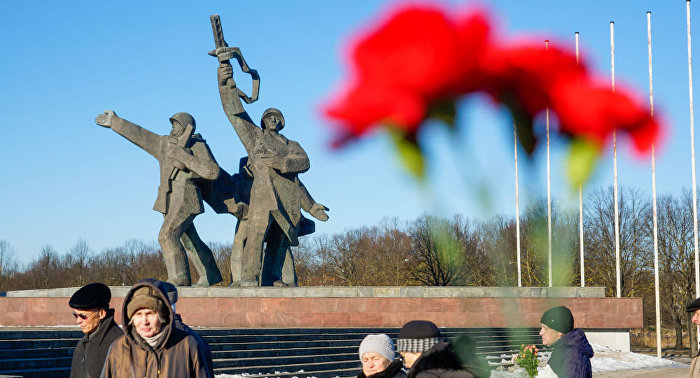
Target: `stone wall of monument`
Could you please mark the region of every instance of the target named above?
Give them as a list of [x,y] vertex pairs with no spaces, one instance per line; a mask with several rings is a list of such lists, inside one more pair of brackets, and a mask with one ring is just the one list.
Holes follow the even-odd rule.
[[[641,298],[605,298],[603,288],[489,288],[383,287],[347,288],[325,287],[275,288],[180,288],[176,310],[190,326],[250,328],[287,327],[400,327],[409,320],[422,319],[431,320],[441,327],[537,327],[543,312],[552,306],[565,305],[573,311],[577,327],[589,329],[626,329],[643,327],[643,306]],[[75,324],[67,301],[77,288],[8,292],[0,299],[0,326],[50,326]],[[111,304],[117,311],[117,321],[121,323],[121,304],[128,287],[111,287],[113,298]]]

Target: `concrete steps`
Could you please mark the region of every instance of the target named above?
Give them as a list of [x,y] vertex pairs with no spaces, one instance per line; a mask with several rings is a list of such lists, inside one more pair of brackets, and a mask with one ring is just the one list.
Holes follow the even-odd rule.
[[[251,374],[255,376],[304,377],[355,377],[360,371],[358,348],[362,339],[369,333],[386,333],[395,340],[399,329],[355,328],[290,329],[196,329],[209,343],[212,350],[216,374]],[[22,329],[0,328],[0,375],[14,375],[26,377],[68,377],[73,349],[82,335],[79,331],[54,329]],[[538,344],[540,340],[537,328],[504,329],[500,328],[471,328],[465,329],[450,328],[440,330],[447,339],[466,334],[475,341],[477,354],[481,356],[498,356],[515,352],[520,344]]]

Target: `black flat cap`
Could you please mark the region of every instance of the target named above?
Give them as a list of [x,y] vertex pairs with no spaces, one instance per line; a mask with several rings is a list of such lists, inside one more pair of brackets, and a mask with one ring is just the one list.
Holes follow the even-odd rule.
[[84,286],[75,292],[69,301],[69,307],[80,310],[86,310],[96,308],[108,308],[111,297],[111,292],[108,286],[96,282]]
[[694,312],[699,309],[700,309],[700,298],[698,298],[690,302],[686,307],[686,311],[689,312]]

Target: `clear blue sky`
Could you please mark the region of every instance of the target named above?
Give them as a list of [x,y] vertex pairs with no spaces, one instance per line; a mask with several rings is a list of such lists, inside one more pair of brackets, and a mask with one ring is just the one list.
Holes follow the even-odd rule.
[[[163,217],[152,208],[159,180],[157,161],[110,130],[95,126],[94,117],[106,109],[162,135],[169,132],[168,116],[180,111],[190,112],[219,163],[231,173],[245,152],[222,111],[215,82],[217,63],[207,53],[213,46],[209,15],[220,13],[227,42],[241,48],[248,63],[261,74],[261,99],[246,109],[256,121],[266,107],[278,107],[284,112],[287,125],[283,134],[303,145],[311,160],[311,170],[300,177],[316,199],[331,209],[328,223],[317,222],[317,234],[331,234],[355,227],[378,224],[385,216],[409,221],[427,212],[448,216],[455,213],[478,217],[515,213],[512,132],[508,115],[477,99],[469,101],[461,111],[459,134],[449,136],[442,127],[432,127],[426,134],[430,186],[422,189],[400,166],[386,135],[378,133],[337,152],[328,147],[332,134],[319,113],[319,106],[345,74],[341,50],[350,37],[392,3],[390,1],[140,1],[0,2],[0,110],[4,137],[0,157],[0,238],[12,244],[22,264],[36,257],[43,245],[50,244],[62,253],[83,238],[95,252],[123,244],[127,239],[155,240]],[[603,75],[610,75],[610,21],[615,21],[616,79],[637,89],[643,99],[648,92],[646,11],[652,11],[655,104],[668,122],[667,136],[657,155],[658,192],[676,194],[691,185],[685,1],[533,1],[503,0],[489,2],[506,36],[527,33],[573,45],[574,32],[580,32],[582,48],[592,66]],[[651,172],[648,160],[634,158],[627,140],[620,141],[619,183],[651,193]],[[232,242],[235,219],[228,215],[217,215],[208,209],[194,221],[204,241]],[[546,196],[544,149],[540,149],[530,168],[521,170],[522,208],[535,196]],[[569,206],[577,206],[563,179],[563,146],[555,140],[552,149],[553,195]],[[612,184],[612,158],[604,158],[587,190]],[[695,17],[693,30],[700,30],[700,10],[691,3]],[[478,193],[482,189],[489,193],[491,206],[485,205]],[[245,87],[248,80],[237,71],[237,82]],[[700,53],[700,39],[695,38],[693,50]]]

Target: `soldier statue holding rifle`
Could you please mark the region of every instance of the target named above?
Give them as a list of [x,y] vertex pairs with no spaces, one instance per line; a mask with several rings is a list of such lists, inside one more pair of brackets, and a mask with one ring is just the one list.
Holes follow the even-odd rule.
[[[313,222],[303,217],[301,208],[320,220],[327,221],[326,207],[314,201],[297,176],[310,168],[308,155],[297,142],[288,139],[279,133],[286,125],[281,111],[271,107],[263,113],[259,126],[255,125],[243,107],[241,99],[249,104],[258,98],[259,77],[256,71],[248,67],[238,48],[228,46],[224,40],[218,14],[211,17],[216,47],[210,54],[217,57],[219,64],[217,71],[219,90],[224,111],[247,152],[248,158],[247,167],[252,177],[249,202],[246,213],[240,221],[234,243],[239,243],[241,257],[240,286],[280,286],[297,285],[291,253],[289,247],[298,245],[298,236],[313,232]],[[253,79],[253,92],[251,98],[238,88],[234,80],[231,59],[237,59],[243,72],[250,74]],[[246,241],[240,244],[242,237]]]
[[177,113],[170,118],[172,129],[169,135],[158,135],[118,116],[111,109],[98,116],[95,121],[99,125],[111,129],[155,157],[159,163],[161,180],[153,210],[163,213],[164,219],[158,237],[168,275],[168,281],[178,286],[190,286],[191,280],[186,251],[189,252],[200,277],[195,286],[208,286],[220,282],[222,278],[212,252],[200,238],[193,224],[194,217],[203,212],[202,194],[198,185],[200,181],[217,179],[220,169],[206,143],[199,134],[194,134],[195,126],[195,119],[189,113]]

